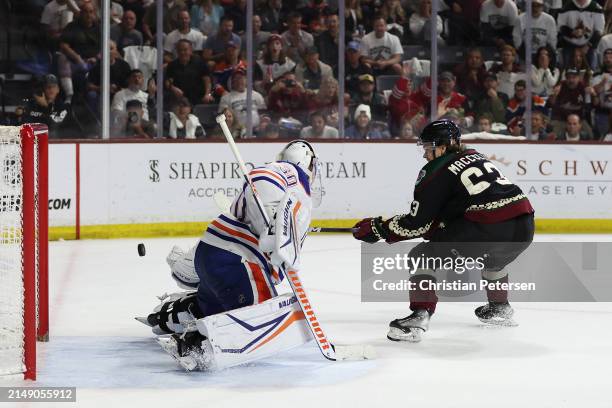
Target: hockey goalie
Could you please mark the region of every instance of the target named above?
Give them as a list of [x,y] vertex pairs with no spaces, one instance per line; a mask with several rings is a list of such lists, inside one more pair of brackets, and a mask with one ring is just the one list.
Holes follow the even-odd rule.
[[[275,287],[284,279],[283,272],[286,268],[299,269],[301,248],[309,228],[312,207],[320,204],[321,192],[319,162],[312,146],[307,141],[297,140],[288,144],[279,154],[276,161],[250,171],[249,176],[254,189],[244,182],[241,194],[233,201],[229,209],[212,221],[196,245],[187,252],[175,246],[167,257],[172,277],[185,292],[167,295],[148,317],[137,319],[151,327],[160,345],[187,370],[216,370],[260,359],[308,342],[312,337],[300,308],[293,293],[278,296]],[[258,205],[262,204],[270,222],[267,228]]]

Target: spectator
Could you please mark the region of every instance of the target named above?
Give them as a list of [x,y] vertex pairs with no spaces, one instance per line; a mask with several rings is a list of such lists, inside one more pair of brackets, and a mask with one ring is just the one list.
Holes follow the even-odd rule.
[[310,125],[303,128],[300,133],[300,138],[305,139],[339,139],[339,134],[337,129],[333,127],[326,125],[326,120],[325,115],[319,111],[315,111],[310,114]]
[[191,27],[191,19],[188,11],[184,10],[178,13],[178,25],[176,29],[172,31],[165,37],[164,44],[164,59],[168,64],[173,58],[176,58],[176,46],[179,40],[188,40],[192,45],[192,50],[198,52],[198,53],[202,51],[206,37],[198,30]]
[[[235,139],[240,139],[246,137],[246,129],[243,123],[239,122],[234,112],[230,107],[226,106],[221,112],[225,115],[226,123],[232,135]],[[216,126],[210,138],[217,139],[224,139],[225,137],[222,131],[219,126]]]
[[156,127],[154,123],[147,120],[144,116],[146,112],[146,108],[140,100],[129,100],[126,104],[125,111],[118,114],[115,119],[115,123],[112,134],[120,137],[129,138],[140,138],[151,139],[155,137],[156,133]]
[[526,80],[526,73],[521,72],[521,68],[516,61],[516,50],[511,45],[505,45],[501,50],[501,63],[495,65],[491,67],[490,71],[498,76],[498,91],[505,94],[509,99],[514,93],[514,85],[519,80]]
[[465,62],[457,66],[454,73],[456,78],[457,90],[467,97],[467,106],[468,111],[473,111],[480,100],[484,97],[485,93],[484,81],[487,75],[487,71],[484,64],[481,51],[477,48],[473,48],[468,51]]
[[448,41],[448,45],[459,45],[470,46],[478,45],[480,37],[479,27],[480,15],[480,9],[482,0],[444,0],[449,9],[448,20],[449,32]]
[[489,112],[485,112],[478,117],[477,122],[477,132],[493,133],[492,129],[493,117]]
[[351,106],[364,105],[368,105],[371,109],[371,116],[374,121],[378,121],[387,122],[387,108],[384,96],[380,93],[375,91],[374,77],[369,74],[365,74],[359,77],[359,88],[358,92],[352,95],[351,102]]
[[[129,64],[122,59],[113,40],[110,40],[109,44],[110,50],[110,57],[109,61],[110,67],[110,92],[111,98],[121,89],[127,87],[129,78],[131,71]],[[94,112],[99,112],[99,102],[101,86],[101,61],[98,62],[89,73],[87,84],[87,99],[90,106]]]
[[111,105],[111,109],[115,114],[118,112],[125,112],[127,102],[133,100],[137,100],[141,103],[141,107],[143,111],[141,115],[145,121],[149,119],[148,108],[147,110],[149,95],[145,92],[141,90],[144,84],[144,77],[142,71],[134,69],[130,71],[128,79],[128,84],[127,88],[122,89],[115,93]]
[[465,128],[470,127],[473,121],[472,117],[466,114],[465,107],[468,99],[462,94],[455,90],[456,80],[455,76],[451,72],[445,71],[440,74],[438,81],[437,112],[439,116],[435,119],[447,118],[452,120]]
[[306,49],[312,47],[314,44],[313,36],[307,32],[301,29],[302,17],[299,13],[292,13],[288,18],[288,30],[284,32],[281,36],[283,40],[283,45],[288,57],[297,62],[297,63],[302,62],[302,57],[304,54]]
[[270,89],[268,96],[268,107],[272,114],[273,119],[276,123],[280,118],[293,118],[305,124],[308,103],[312,93],[307,93],[303,86],[297,81],[294,73],[287,72],[278,79]]
[[41,17],[40,22],[45,33],[53,49],[57,49],[57,43],[61,35],[62,31],[67,25],[73,21],[74,16],[79,14],[80,10],[74,0],[53,0],[45,5]]
[[360,39],[363,35],[363,29],[365,24],[366,24],[361,4],[361,0],[345,0],[345,30],[348,36]]
[[242,54],[245,55],[247,60],[256,61],[262,58],[267,42],[272,34],[261,30],[262,21],[259,15],[255,14],[253,17],[253,55],[247,57],[246,50],[246,33],[241,36],[242,44]]
[[[586,111],[586,107],[585,97],[587,89],[580,79],[579,72],[573,69],[566,70],[566,79],[562,81],[559,85],[555,86],[553,93],[549,99],[549,102],[552,108],[552,122],[553,128],[556,134],[562,133],[568,115],[575,114],[582,118]],[[585,122],[584,129],[590,132],[590,127]],[[589,87],[589,91],[593,91],[592,88]]]
[[484,83],[484,87],[485,91],[481,99],[476,102],[475,112],[478,117],[482,117],[486,113],[492,116],[493,123],[504,123],[505,121],[506,106],[508,102],[506,95],[497,92],[497,88],[498,84],[496,75],[492,73],[488,73],[485,78]]
[[593,50],[597,48],[600,39],[604,31],[605,20],[602,7],[594,1],[590,0],[573,0],[567,2],[558,15],[557,23],[559,30],[559,45],[563,50],[563,58],[566,62],[575,48],[581,48],[585,54],[591,66],[595,66],[594,55]]
[[[612,33],[609,32],[603,36],[599,42],[597,48],[596,52],[598,65],[602,64],[604,60],[604,54],[608,49],[612,49]],[[612,17],[611,20],[612,22]]]
[[[325,117],[327,124],[336,128],[339,126],[338,122],[339,118],[338,105],[339,97],[338,93],[339,89],[338,82],[335,78],[328,76],[321,79],[321,85],[318,91],[309,101],[309,111],[311,112],[316,110],[322,112]],[[348,112],[345,112],[345,117],[348,116]],[[345,106],[347,101],[344,97]]]
[[406,14],[399,0],[384,0],[382,6],[379,10],[379,14],[383,17],[387,25],[388,32],[401,38],[404,36],[404,26],[408,21]]
[[32,98],[27,102],[23,111],[23,119],[16,122],[29,123],[42,123],[48,126],[49,138],[62,138],[61,129],[66,126],[69,119],[69,106],[64,103],[59,96],[59,91],[58,78],[54,75],[50,74],[43,77],[42,92],[35,92]]
[[574,114],[569,114],[566,119],[564,131],[557,135],[557,140],[570,141],[585,141],[592,140],[592,135],[588,132],[582,128],[582,123],[581,119],[578,115]]
[[[410,35],[412,39],[411,43],[418,45],[429,42],[430,38],[430,34],[429,27],[431,23],[432,0],[420,0],[418,10],[410,15],[409,22]],[[443,23],[442,18],[438,15],[436,18],[436,29],[438,34],[437,41],[439,46],[443,46],[445,43],[441,35],[443,31]]]
[[268,38],[267,46],[262,59],[257,61],[255,68],[255,80],[254,87],[260,92],[265,93],[272,85],[275,81],[287,73],[291,72],[295,69],[296,65],[294,61],[287,57],[283,49],[283,43],[281,38],[278,34],[273,34]]
[[378,15],[373,18],[373,31],[364,36],[361,43],[361,54],[365,63],[371,66],[375,76],[385,74],[398,75],[402,75],[402,69],[400,64],[403,51],[399,38],[396,36],[387,32],[387,28],[385,20],[382,16]]
[[[136,23],[136,27],[142,34],[143,30],[143,23],[144,17],[146,10],[143,0],[123,0],[123,4],[124,12],[129,10],[135,13],[137,22]],[[144,39],[144,33],[143,36]]]
[[480,19],[482,44],[489,46],[496,46],[500,48],[507,44],[513,44],[513,32],[514,28],[518,23],[518,10],[516,4],[511,0],[486,0],[482,5],[480,11]]
[[395,139],[410,140],[415,140],[417,139],[417,135],[415,134],[415,130],[414,126],[411,121],[407,119],[403,121],[399,135],[400,136],[394,136]]
[[186,98],[181,98],[175,105],[173,112],[169,112],[169,123],[167,131],[168,138],[175,139],[191,139],[202,138],[206,136],[206,134],[197,116],[192,114],[192,106]]
[[[514,125],[523,119],[523,115],[525,114],[525,101],[527,98],[527,83],[522,79],[514,83],[514,96],[508,101],[508,105],[506,108],[506,123],[508,123],[508,128],[511,127],[510,121]],[[537,109],[546,115],[546,101],[542,98],[534,94],[532,98],[531,108],[534,113]]]
[[204,46],[203,57],[206,62],[211,61],[217,62],[224,57],[226,47],[228,42],[232,41],[240,50],[241,46],[241,42],[240,37],[233,32],[234,23],[232,17],[225,15],[221,19],[219,29],[217,33],[207,39]]
[[278,139],[280,136],[279,126],[275,124],[271,124],[265,128],[261,133],[261,137],[265,139]]
[[372,118],[369,106],[362,104],[357,107],[354,114],[354,124],[345,131],[345,138],[357,140],[370,139],[389,139],[390,135],[387,130],[380,126],[376,126],[371,122]]
[[327,30],[323,31],[320,35],[315,38],[315,45],[319,52],[321,61],[330,66],[336,71],[339,55],[338,56],[339,26],[339,17],[335,14],[329,14],[326,18],[326,24]]
[[[555,134],[550,130],[547,122],[549,118],[540,111],[532,111],[531,128],[531,135],[528,139],[542,141],[555,139]],[[524,129],[521,128],[519,133],[524,133]]]
[[118,50],[122,52],[125,47],[132,46],[139,46],[143,45],[143,37],[141,32],[136,29],[136,16],[134,12],[130,10],[124,12],[121,23],[116,25],[111,26],[110,35],[111,39],[116,42]]
[[[179,12],[187,9],[184,0],[163,0],[164,4],[163,17],[163,31],[166,35],[178,27]],[[142,26],[143,30],[143,34],[145,37],[145,41],[149,43],[155,43],[155,37],[157,17],[157,7],[156,2],[153,2],[146,8]]]
[[412,130],[417,129],[424,125],[426,108],[425,107],[412,89],[412,82],[409,70],[406,68],[403,73],[403,76],[397,80],[389,97],[388,104],[390,129],[393,135],[401,134],[402,127],[406,122],[410,122]]
[[565,79],[565,70],[572,69],[577,71],[579,75],[580,81],[587,85],[590,81],[592,76],[592,70],[587,61],[586,56],[582,48],[574,48],[570,55],[570,59],[565,61],[565,63],[561,77],[561,79]]
[[273,33],[278,33],[282,26],[282,23],[284,19],[284,14],[282,10],[282,0],[267,0],[266,5],[262,7],[258,14],[261,16],[262,24],[262,30]]
[[538,49],[534,59],[534,65],[531,70],[532,90],[533,93],[547,99],[552,93],[554,87],[558,82],[560,78],[560,72],[555,63],[555,53],[549,48],[545,46]]
[[594,75],[591,85],[595,94],[592,101],[594,106],[595,120],[595,129],[596,133],[599,137],[603,137],[610,132],[609,125],[609,118],[612,111],[612,48],[605,51],[601,71]]
[[225,108],[229,106],[236,115],[237,120],[241,123],[247,124],[247,109],[251,110],[252,116],[252,126],[257,127],[260,121],[259,110],[266,110],[266,105],[263,96],[258,92],[253,90],[251,98],[251,106],[247,108],[247,96],[246,72],[242,69],[238,69],[233,72],[232,76],[231,91],[223,95],[219,104],[219,113]]
[[233,31],[239,35],[244,35],[246,28],[246,7],[247,3],[246,0],[234,0],[230,6],[226,7],[225,15],[231,17],[234,23]]
[[309,0],[306,6],[298,10],[303,17],[303,24],[306,26],[308,31],[316,36],[320,34],[325,28],[324,20],[327,15],[331,14],[331,10],[325,0]]
[[166,70],[165,83],[166,89],[170,91],[174,98],[186,97],[192,105],[212,103],[214,98],[211,92],[211,80],[209,71],[206,65],[199,56],[193,55],[191,42],[187,40],[180,40],[177,44],[177,59],[169,63]]
[[245,61],[240,59],[240,51],[237,45],[233,41],[229,41],[226,46],[224,58],[215,64],[213,73],[213,77],[216,87],[223,87],[222,93],[229,90],[229,82],[233,73],[237,70],[246,70],[247,65]]
[[60,38],[60,49],[61,53],[58,58],[58,70],[60,78],[60,82],[66,98],[66,103],[70,103],[74,94],[73,75],[76,75],[77,85],[85,85],[85,74],[96,64],[98,55],[100,50],[100,28],[98,23],[95,18],[95,11],[92,3],[83,3],[81,7],[79,18],[66,26]]
[[333,76],[332,68],[319,60],[319,53],[316,47],[313,46],[306,50],[303,63],[301,63],[295,68],[296,80],[303,84],[305,89],[316,90],[320,88],[321,80],[325,77],[329,77]]
[[212,35],[218,31],[221,18],[224,14],[224,9],[218,4],[218,0],[196,0],[193,5],[190,12],[191,18],[191,27],[197,29],[207,37]]
[[352,95],[359,91],[359,77],[365,74],[372,74],[372,69],[361,61],[360,48],[360,43],[356,41],[352,41],[348,43],[346,49],[345,72],[345,91]]
[[[532,53],[534,54],[542,47],[548,47],[555,51],[557,44],[557,27],[555,19],[551,15],[544,12],[543,0],[532,0],[532,18],[531,22],[532,38]],[[526,38],[526,31],[527,13],[522,13],[519,17],[519,19],[513,30],[513,39],[514,45],[519,51],[521,55],[524,55],[524,49],[523,38]]]

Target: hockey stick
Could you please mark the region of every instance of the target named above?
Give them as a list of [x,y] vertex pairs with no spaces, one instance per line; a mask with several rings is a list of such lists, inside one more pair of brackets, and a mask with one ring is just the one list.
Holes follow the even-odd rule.
[[[219,210],[226,214],[230,214],[231,200],[227,197],[223,191],[219,191],[214,194],[213,199]],[[323,233],[351,233],[356,230],[353,228],[329,227],[310,227],[308,232]]]
[[[288,268],[284,273],[306,318],[307,323],[319,349],[325,358],[332,361],[356,359],[369,359],[374,357],[374,351],[371,346],[361,345],[346,346],[334,345],[329,341],[318,320],[310,304],[309,300],[297,271]],[[258,194],[251,181],[248,175],[248,171],[234,141],[233,137],[225,121],[225,115],[221,114],[215,118],[222,130],[242,173],[243,178],[252,190],[254,199],[257,206],[267,228],[270,228],[270,221],[267,214],[264,209]]]

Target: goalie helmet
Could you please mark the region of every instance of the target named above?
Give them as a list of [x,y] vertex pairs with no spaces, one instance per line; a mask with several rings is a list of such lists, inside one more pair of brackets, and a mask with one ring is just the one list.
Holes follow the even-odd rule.
[[430,123],[423,129],[419,138],[419,144],[423,146],[437,147],[438,146],[447,146],[451,145],[453,140],[456,144],[460,144],[461,132],[458,126],[450,120],[437,120]]
[[288,143],[277,156],[277,161],[287,161],[297,166],[305,172],[309,179],[310,187],[310,194],[312,201],[314,207],[318,207],[321,203],[324,192],[322,185],[320,167],[320,163],[311,144],[304,140],[299,139]]

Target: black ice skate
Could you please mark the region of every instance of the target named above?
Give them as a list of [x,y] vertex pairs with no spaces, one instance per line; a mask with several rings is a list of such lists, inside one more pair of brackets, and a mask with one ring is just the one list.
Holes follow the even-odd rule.
[[389,340],[396,341],[420,342],[423,333],[428,329],[431,314],[425,309],[414,310],[411,315],[401,319],[397,319],[391,322],[389,326],[389,330],[387,337]]
[[207,339],[198,332],[190,332],[181,334],[173,334],[168,337],[158,337],[157,341],[165,352],[171,355],[186,371],[201,370],[206,370],[212,368],[212,349]]
[[514,311],[508,302],[489,302],[488,304],[479,307],[475,309],[475,314],[481,322],[488,324],[503,326],[516,326],[518,325],[512,318]]

